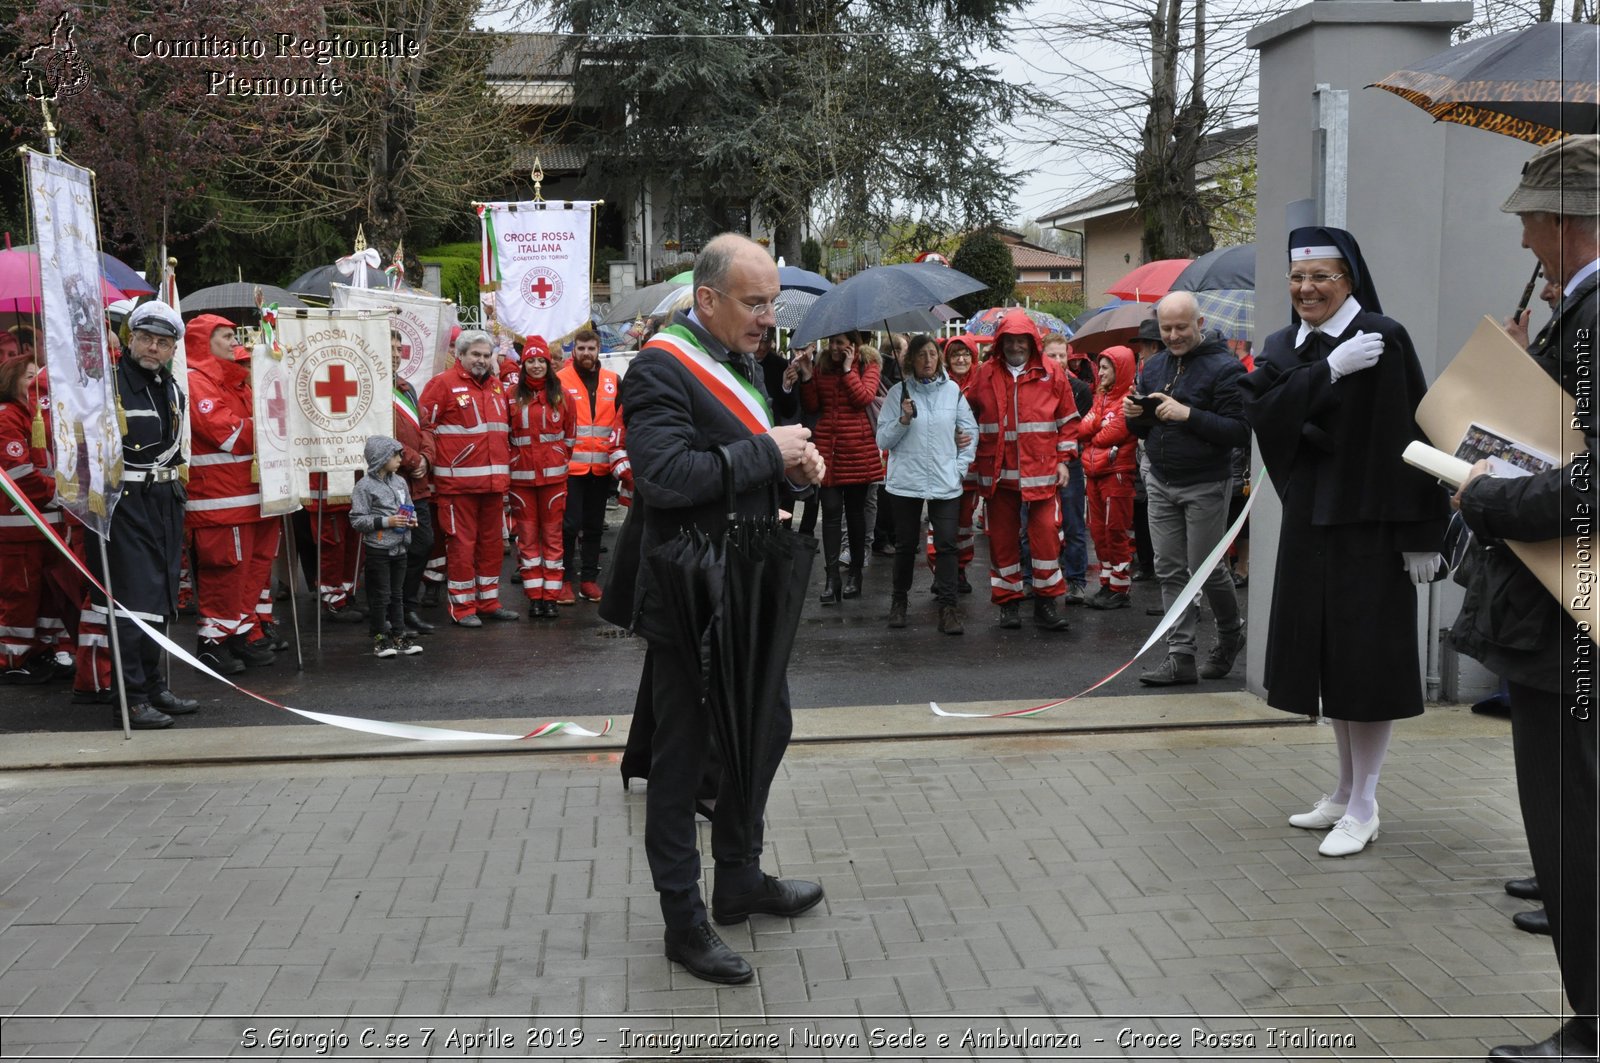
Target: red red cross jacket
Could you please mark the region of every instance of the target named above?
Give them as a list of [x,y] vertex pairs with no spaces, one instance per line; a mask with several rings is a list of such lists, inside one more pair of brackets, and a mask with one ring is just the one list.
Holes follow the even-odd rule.
[[492,371],[479,380],[473,377],[458,364],[434,377],[424,388],[420,401],[423,439],[432,441],[434,456],[434,490],[439,495],[506,492],[510,481],[510,452],[507,402],[502,382]]
[[[0,403],[0,466],[26,497],[42,510],[54,498],[54,481],[48,473],[50,463],[47,448],[32,446],[35,406],[6,400]],[[35,529],[28,517],[0,491],[0,543],[30,542],[43,539],[43,534]],[[59,526],[62,514],[57,510],[44,510],[45,520]]]
[[[972,372],[973,380],[966,394],[979,426],[978,454],[974,462],[980,489],[987,497],[1000,488],[1020,491],[1024,499],[1034,501],[1055,495],[1058,464],[1077,459],[1077,408],[1070,384],[1063,370],[1043,358],[1038,329],[1019,307],[1001,317],[991,357]],[[1013,376],[1002,355],[1005,335],[1022,334],[1031,340],[1032,351],[1019,376]]]
[[570,407],[565,402],[561,411],[553,408],[545,391],[541,388],[525,403],[511,403],[509,408],[511,429],[511,484],[522,486],[535,486],[564,481],[568,475],[568,465],[574,442]]
[[209,350],[212,331],[232,324],[217,315],[200,315],[190,321],[185,332],[192,439],[186,520],[187,527],[217,527],[261,519],[259,483],[253,481],[252,469],[255,458],[252,394],[248,364],[216,358]]

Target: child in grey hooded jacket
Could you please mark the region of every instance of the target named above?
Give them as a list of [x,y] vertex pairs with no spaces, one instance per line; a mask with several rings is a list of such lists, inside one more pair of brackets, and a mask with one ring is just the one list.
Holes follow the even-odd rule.
[[353,528],[363,534],[369,630],[374,639],[374,655],[384,658],[421,653],[423,648],[407,639],[404,623],[403,583],[407,564],[406,548],[410,538],[410,528],[416,525],[415,509],[404,478],[398,473],[403,447],[396,439],[380,435],[369,437],[363,450],[368,466],[367,474],[356,482],[351,498],[350,520]]

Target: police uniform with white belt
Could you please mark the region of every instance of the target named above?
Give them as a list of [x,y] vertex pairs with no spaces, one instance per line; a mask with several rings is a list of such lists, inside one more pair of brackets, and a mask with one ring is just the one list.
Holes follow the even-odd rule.
[[[117,392],[124,419],[122,492],[113,512],[106,548],[114,594],[122,609],[164,632],[168,618],[176,614],[179,571],[183,547],[185,488],[181,478],[184,395],[171,373],[171,356],[184,328],[180,316],[167,304],[151,301],[136,308],[128,320],[136,352],[126,352],[114,368]],[[118,625],[122,676],[133,727],[144,729],[170,726],[170,714],[192,714],[198,703],[177,697],[168,690],[160,668],[161,648],[119,610]],[[152,343],[136,335],[144,331],[160,346],[162,361],[153,370],[140,364],[136,345]],[[91,570],[102,579],[100,551],[88,550]],[[91,588],[92,604],[104,611],[104,598]],[[120,727],[120,712],[112,720]]]

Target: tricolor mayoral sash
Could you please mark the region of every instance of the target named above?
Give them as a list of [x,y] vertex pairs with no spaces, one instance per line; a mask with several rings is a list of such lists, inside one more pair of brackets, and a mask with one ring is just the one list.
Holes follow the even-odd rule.
[[765,434],[773,425],[773,418],[767,401],[754,384],[708,353],[690,329],[678,324],[673,324],[664,328],[646,343],[645,348],[661,351],[680,363],[692,376],[754,435]]

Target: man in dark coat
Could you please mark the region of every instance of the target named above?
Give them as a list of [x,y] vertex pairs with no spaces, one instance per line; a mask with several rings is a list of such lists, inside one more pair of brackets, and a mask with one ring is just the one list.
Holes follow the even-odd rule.
[[[631,627],[649,643],[642,678],[655,719],[646,803],[645,848],[666,925],[665,954],[701,979],[728,984],[750,981],[754,970],[710,928],[699,887],[700,863],[694,819],[696,799],[711,738],[697,663],[674,648],[675,621],[639,559],[691,526],[720,539],[727,513],[720,447],[731,462],[737,512],[749,516],[774,516],[775,485],[820,483],[824,466],[804,426],[774,426],[761,372],[751,355],[774,322],[773,303],[780,291],[775,263],[758,244],[734,233],[708,242],[694,269],[694,307],[663,330],[634,359],[624,379],[622,402],[637,494],[630,522],[638,521],[637,543],[619,542],[616,570],[603,602],[614,611],[617,598],[631,604]],[[795,916],[821,902],[820,884],[765,876],[759,862],[762,849],[761,808],[755,809],[753,833],[746,828],[741,798],[724,788],[713,817],[712,846],[716,867],[711,913],[720,925],[741,922],[754,913]],[[756,767],[761,806],[789,741],[789,697],[784,686],[766,762]]]
[[[1587,446],[1563,467],[1516,479],[1492,476],[1487,460],[1474,466],[1454,500],[1475,538],[1458,576],[1468,587],[1462,612],[1451,630],[1454,644],[1508,681],[1518,788],[1526,834],[1572,1017],[1543,1043],[1495,1047],[1491,1060],[1596,1060],[1597,952],[1597,776],[1596,709],[1592,695],[1597,653],[1593,632],[1583,630],[1504,545],[1505,540],[1531,542],[1563,537],[1570,543],[1591,538],[1595,511],[1594,342],[1600,323],[1600,136],[1567,137],[1540,150],[1524,168],[1521,182],[1501,210],[1519,215],[1523,228],[1522,246],[1533,250],[1548,277],[1562,287],[1562,298],[1551,321],[1527,347],[1531,356],[1575,398],[1572,426],[1582,432]],[[1526,317],[1507,324],[1526,336]]]
[[[1183,586],[1225,534],[1232,483],[1232,451],[1249,443],[1249,428],[1243,416],[1239,381],[1244,372],[1237,359],[1218,336],[1204,333],[1204,319],[1191,292],[1173,292],[1157,303],[1157,317],[1165,348],[1140,366],[1132,394],[1124,400],[1123,412],[1133,433],[1144,441],[1145,480],[1156,577],[1160,583],[1164,608],[1170,610]],[[1232,578],[1220,560],[1208,575],[1202,588],[1217,625],[1217,640],[1204,665],[1196,670],[1196,607],[1187,608],[1168,632],[1168,656],[1158,667],[1139,676],[1144,685],[1196,684],[1199,678],[1218,679],[1228,674],[1245,642],[1245,630]],[[1148,412],[1136,396],[1150,401]]]
[[[167,619],[177,613],[177,590],[183,543],[185,488],[178,474],[184,457],[181,451],[184,398],[169,368],[184,327],[179,315],[163,302],[151,301],[137,307],[129,317],[129,351],[115,366],[116,386],[127,426],[123,441],[123,489],[113,513],[105,548],[111,574],[111,590],[122,607],[136,614],[156,630],[164,632]],[[195,712],[197,701],[179,698],[167,689],[160,667],[162,649],[128,618],[116,619],[123,684],[131,726],[140,730],[171,726],[171,715]],[[92,543],[87,555],[91,572],[104,583],[100,551]],[[90,588],[91,609],[106,610],[105,598]],[[113,726],[121,727],[120,711],[113,711]]]

